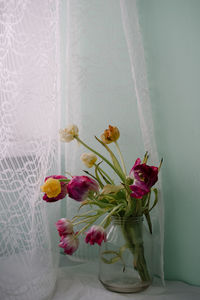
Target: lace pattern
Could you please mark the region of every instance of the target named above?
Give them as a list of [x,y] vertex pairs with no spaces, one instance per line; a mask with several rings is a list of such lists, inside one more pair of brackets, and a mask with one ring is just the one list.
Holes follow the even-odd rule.
[[[18,299],[22,300],[35,299],[42,299],[50,293],[54,285],[55,279],[54,268],[56,264],[52,254],[53,246],[50,237],[48,220],[56,217],[56,207],[54,217],[49,217],[50,213],[41,199],[40,186],[47,174],[59,172],[59,150],[57,137],[59,110],[58,87],[58,59],[57,38],[58,16],[58,1],[48,0],[21,0],[17,1],[3,0],[0,4],[0,133],[0,256],[0,293],[4,299]],[[46,289],[42,288],[42,282]]]

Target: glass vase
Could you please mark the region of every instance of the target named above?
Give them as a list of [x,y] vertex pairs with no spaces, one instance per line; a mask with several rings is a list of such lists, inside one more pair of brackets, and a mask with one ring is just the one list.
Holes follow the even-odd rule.
[[101,245],[99,259],[99,281],[109,290],[124,293],[130,293],[139,292],[147,288],[152,283],[152,276],[151,272],[152,268],[151,264],[152,260],[152,248],[151,235],[147,230],[143,223],[143,217],[131,217],[127,218],[123,217],[114,217],[107,233],[107,241]]

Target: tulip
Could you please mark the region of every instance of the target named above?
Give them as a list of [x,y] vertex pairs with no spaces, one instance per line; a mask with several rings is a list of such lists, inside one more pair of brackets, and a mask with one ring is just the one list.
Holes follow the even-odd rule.
[[138,158],[130,172],[130,177],[134,178],[134,182],[132,186],[131,184],[130,187],[132,191],[131,196],[139,199],[141,198],[150,191],[151,187],[157,182],[158,178],[158,168],[153,166],[150,166],[145,163],[141,164],[141,162],[140,158]]
[[60,138],[62,142],[66,142],[66,143],[70,142],[76,137],[78,137],[78,127],[76,125],[72,124],[73,125],[70,125],[66,128],[65,129],[61,129],[59,132],[60,134]]
[[74,176],[68,184],[67,189],[70,198],[71,198],[77,201],[81,201],[85,200],[90,192],[91,191],[98,192],[99,188],[99,187],[96,181],[86,176]]
[[105,144],[109,144],[113,142],[116,142],[118,139],[120,135],[120,133],[117,127],[112,127],[114,126],[109,125],[109,129],[106,129],[102,135],[101,134],[101,139]]
[[60,236],[65,236],[69,234],[72,234],[73,232],[73,225],[71,221],[64,218],[61,219],[56,222],[56,227]]
[[104,186],[102,190],[101,194],[113,194],[117,193],[122,189],[124,188],[123,185],[119,184],[121,185],[114,185],[108,184]]
[[59,246],[60,247],[64,249],[64,253],[70,255],[72,255],[77,249],[79,245],[79,241],[75,234],[68,234],[70,235],[62,236],[60,241]]
[[81,155],[81,159],[84,164],[89,168],[90,168],[94,165],[97,160],[97,158],[95,154],[91,153],[84,153]]
[[106,242],[106,233],[103,227],[95,225],[93,225],[87,233],[85,238],[85,242],[88,243],[90,243],[90,245],[94,245],[96,242],[100,246],[103,241]]
[[[44,200],[47,202],[54,202],[59,200],[65,198],[65,197],[67,193],[67,181],[68,181],[67,177],[59,175],[54,175],[45,178],[45,182],[43,186],[41,186],[41,191],[45,193],[43,197],[43,201]],[[66,179],[66,181],[59,181],[59,179]]]

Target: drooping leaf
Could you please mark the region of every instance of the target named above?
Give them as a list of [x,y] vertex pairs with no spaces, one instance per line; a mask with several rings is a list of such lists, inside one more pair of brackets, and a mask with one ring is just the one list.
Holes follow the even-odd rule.
[[96,177],[92,174],[86,170],[83,170],[86,174],[90,176],[98,182],[101,187],[102,182],[101,184],[101,180],[100,183],[97,177]]
[[154,202],[152,206],[149,210],[149,212],[155,207],[158,201],[158,191],[155,187],[153,190],[153,191],[155,195],[155,197]]

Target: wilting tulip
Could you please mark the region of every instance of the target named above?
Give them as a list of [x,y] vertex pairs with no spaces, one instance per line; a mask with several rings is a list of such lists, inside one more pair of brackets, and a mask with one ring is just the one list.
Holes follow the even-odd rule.
[[64,253],[70,255],[72,255],[77,249],[79,245],[79,241],[75,234],[68,234],[70,235],[62,236],[60,241],[59,246],[60,247],[64,249]]
[[[43,197],[43,201],[44,200],[47,202],[54,202],[59,200],[65,198],[65,197],[67,193],[67,182],[68,180],[67,177],[59,175],[54,175],[45,178],[45,182],[43,186],[41,186],[41,191],[45,193]],[[67,181],[59,181],[59,179],[66,179]]]
[[72,234],[73,232],[73,225],[71,221],[64,218],[61,219],[56,222],[56,227],[60,236],[65,236],[69,234]]
[[89,168],[90,168],[94,165],[97,160],[97,158],[95,154],[91,153],[84,153],[81,155],[81,159],[84,164]]
[[90,245],[94,245],[96,242],[100,246],[103,241],[106,242],[106,233],[103,227],[95,225],[93,225],[87,233],[85,238],[85,242],[88,243],[90,243]]
[[101,136],[101,140],[106,144],[107,144],[117,141],[120,135],[120,133],[117,127],[112,127],[114,126],[109,125],[109,129],[106,129],[102,135]]
[[134,178],[134,184],[129,186],[130,187],[132,191],[131,196],[139,199],[141,198],[150,191],[151,187],[157,182],[158,178],[158,168],[153,166],[149,166],[145,163],[141,164],[141,161],[139,157],[132,168],[129,175]]
[[122,189],[124,188],[123,185],[119,184],[121,185],[114,185],[108,184],[104,186],[102,190],[101,194],[113,194],[117,193]]
[[60,138],[62,142],[66,142],[67,143],[73,140],[74,138],[78,136],[78,127],[76,125],[72,124],[73,125],[70,125],[66,128],[65,129],[61,129],[59,132],[60,134]]
[[68,184],[67,189],[69,197],[77,201],[82,201],[86,199],[87,198],[90,191],[98,192],[99,188],[99,187],[96,181],[86,176],[74,176]]

